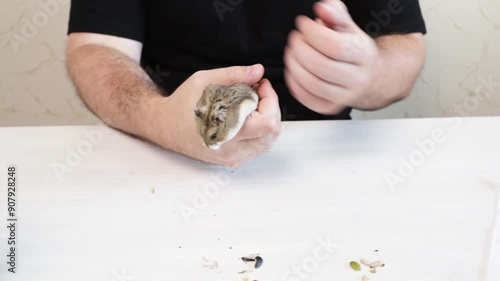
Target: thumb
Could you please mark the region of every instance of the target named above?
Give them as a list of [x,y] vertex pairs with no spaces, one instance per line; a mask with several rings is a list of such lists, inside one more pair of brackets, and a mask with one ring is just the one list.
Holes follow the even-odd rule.
[[347,8],[343,2],[339,0],[324,0],[320,2],[317,2],[314,6],[314,10],[316,14],[323,23],[328,27],[334,30],[348,33],[355,32],[360,28],[356,24],[352,19],[349,13]]
[[264,115],[281,117],[281,112],[279,106],[279,99],[277,94],[273,87],[268,79],[264,79],[259,83],[257,91],[259,96],[259,103],[257,111]]
[[260,64],[257,64],[249,66],[236,66],[211,70],[207,72],[211,74],[206,77],[209,81],[206,82],[211,83],[215,83],[228,85],[232,84],[241,83],[246,83],[250,85],[254,85],[262,79],[264,72],[264,67]]

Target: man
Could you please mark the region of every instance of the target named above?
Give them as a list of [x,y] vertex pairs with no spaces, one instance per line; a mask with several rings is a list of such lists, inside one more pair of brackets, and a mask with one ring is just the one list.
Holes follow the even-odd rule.
[[[317,3],[313,0],[192,0],[188,1],[118,0],[72,0],[67,53],[67,64],[69,72],[83,101],[96,115],[109,125],[195,159],[228,166],[237,166],[268,150],[280,134],[281,119],[304,120],[348,119],[351,108],[366,110],[380,109],[404,98],[409,94],[422,68],[425,55],[423,37],[425,26],[417,0],[323,0]],[[206,84],[231,84],[235,83],[257,84],[260,101],[257,112],[247,120],[239,134],[215,152],[204,147],[195,127],[193,109]]]

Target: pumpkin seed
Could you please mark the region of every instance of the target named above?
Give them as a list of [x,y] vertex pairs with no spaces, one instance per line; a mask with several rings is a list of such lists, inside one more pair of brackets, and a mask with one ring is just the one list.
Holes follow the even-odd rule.
[[350,266],[353,270],[358,271],[362,270],[361,269],[361,266],[359,265],[360,264],[354,261],[352,261],[350,262]]

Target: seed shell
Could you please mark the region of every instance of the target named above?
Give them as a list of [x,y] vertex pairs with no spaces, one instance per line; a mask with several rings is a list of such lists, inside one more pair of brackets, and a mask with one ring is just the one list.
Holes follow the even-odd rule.
[[361,259],[361,261],[360,259],[361,263],[367,266],[370,266],[371,263],[365,259]]
[[384,267],[385,265],[386,264],[380,261],[376,261],[369,264],[370,267]]
[[256,256],[255,259],[256,263],[255,264],[255,268],[257,269],[262,266],[263,262],[263,260],[260,256]]

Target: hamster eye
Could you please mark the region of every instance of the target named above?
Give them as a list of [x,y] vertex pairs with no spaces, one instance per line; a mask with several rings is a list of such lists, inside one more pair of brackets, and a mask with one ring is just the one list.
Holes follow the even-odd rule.
[[210,138],[212,139],[210,140],[215,140],[217,138],[217,134],[215,133],[213,134],[212,134]]

